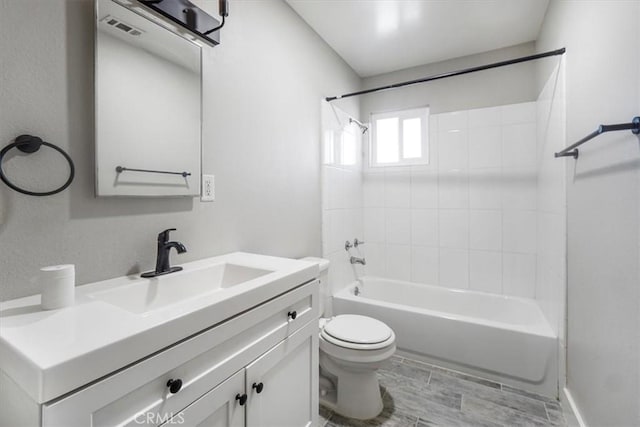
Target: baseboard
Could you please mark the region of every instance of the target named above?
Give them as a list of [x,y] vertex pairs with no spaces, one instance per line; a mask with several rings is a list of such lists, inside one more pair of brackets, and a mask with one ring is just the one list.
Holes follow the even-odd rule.
[[569,426],[572,427],[588,427],[587,423],[585,422],[583,417],[569,390],[565,387],[562,391],[561,396],[561,401],[563,408],[565,417]]

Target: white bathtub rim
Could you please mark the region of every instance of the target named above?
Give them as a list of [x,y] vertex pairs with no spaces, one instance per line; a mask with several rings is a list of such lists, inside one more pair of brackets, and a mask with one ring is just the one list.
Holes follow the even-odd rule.
[[[440,317],[445,319],[475,323],[503,330],[510,331],[524,332],[536,336],[556,339],[559,337],[554,332],[536,302],[526,298],[506,296],[500,296],[477,291],[458,289],[442,288],[443,290],[462,293],[468,293],[494,296],[502,299],[515,300],[531,304],[535,304],[539,315],[539,322],[524,325],[512,324],[474,317],[456,314],[402,304],[388,302],[366,297],[355,296],[353,291],[356,286],[363,286],[361,281],[357,281],[352,283],[345,288],[337,292],[334,297],[340,298],[362,303],[364,302],[380,306],[384,306],[400,310],[409,311],[415,313],[426,314]],[[403,285],[417,287],[432,286],[434,285],[424,285],[406,281],[392,280]],[[382,279],[375,277],[366,277],[362,279]]]
[[484,297],[489,296],[496,299],[520,301],[528,305],[533,304],[539,307],[537,303],[534,299],[523,297],[508,295],[503,295],[471,289],[450,287],[436,285],[425,283],[420,283],[404,280],[387,278],[376,276],[363,276],[348,285],[349,287],[371,280],[379,280],[396,282],[400,284],[421,287],[431,288],[435,290],[448,292],[483,296]]

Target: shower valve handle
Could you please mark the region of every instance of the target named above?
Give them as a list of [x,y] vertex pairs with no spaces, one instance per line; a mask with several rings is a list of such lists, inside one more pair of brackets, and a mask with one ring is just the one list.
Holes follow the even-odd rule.
[[360,240],[357,238],[354,239],[353,247],[357,248],[360,245],[364,244],[365,242],[361,240]]

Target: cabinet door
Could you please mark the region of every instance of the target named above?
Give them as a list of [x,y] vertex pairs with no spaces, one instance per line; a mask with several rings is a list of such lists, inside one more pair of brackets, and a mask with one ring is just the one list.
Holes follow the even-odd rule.
[[163,426],[179,425],[185,427],[244,427],[245,421],[245,408],[235,397],[239,395],[242,396],[245,391],[245,371],[243,369],[204,395],[179,413],[172,416]]
[[318,322],[312,321],[300,330],[293,334],[246,367],[246,387],[248,398],[246,413],[248,427],[294,427],[313,426],[317,424],[318,408]]

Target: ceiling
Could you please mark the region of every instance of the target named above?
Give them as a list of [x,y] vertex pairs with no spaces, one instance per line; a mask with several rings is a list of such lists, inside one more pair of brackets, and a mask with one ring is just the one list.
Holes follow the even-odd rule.
[[478,53],[532,41],[537,38],[549,1],[545,0],[285,0],[362,78],[444,60]]

